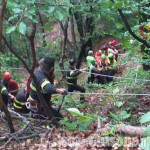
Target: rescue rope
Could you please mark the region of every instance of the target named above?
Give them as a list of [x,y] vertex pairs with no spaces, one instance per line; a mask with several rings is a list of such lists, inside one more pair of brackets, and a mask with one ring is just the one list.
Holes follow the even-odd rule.
[[72,92],[68,92],[68,94],[73,94],[80,95],[78,94],[89,95],[102,95],[115,96],[150,96],[150,94],[139,94],[125,93],[86,93]]
[[[136,80],[135,79],[131,78],[126,78],[113,76],[109,75],[100,74],[94,73],[90,73],[92,74],[99,75],[105,77],[112,77],[118,79],[132,80]],[[138,81],[143,81],[147,82],[150,81],[150,80],[144,79],[136,79],[137,81],[140,80]],[[61,72],[62,71],[67,72],[67,70],[54,69]],[[89,72],[87,71],[82,71],[80,72],[89,74]],[[76,70],[71,70],[74,71]]]

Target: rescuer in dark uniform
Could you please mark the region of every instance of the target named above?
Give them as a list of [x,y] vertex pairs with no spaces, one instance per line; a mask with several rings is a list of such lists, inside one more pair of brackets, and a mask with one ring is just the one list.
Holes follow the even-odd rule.
[[0,85],[1,83],[1,92],[3,101],[7,107],[8,103],[9,102],[13,103],[11,102],[16,98],[10,93],[9,88],[9,83],[11,79],[11,74],[9,72],[5,72],[3,75],[3,80],[2,78]]
[[[41,91],[46,102],[50,108],[51,111],[54,117],[61,117],[62,119],[62,115],[55,110],[55,109],[51,107],[50,98],[51,100],[51,95],[57,93],[64,95],[66,94],[66,92],[64,88],[56,88],[53,84],[52,86],[51,80],[52,82],[51,78],[53,77],[54,69],[54,59],[49,57],[45,57],[43,62],[41,66],[41,69],[38,70],[34,73],[36,77],[40,87]],[[36,90],[34,82],[32,81],[30,85],[31,91],[30,89],[29,99],[28,97],[27,103],[28,109],[32,110],[30,111],[39,112],[40,114],[41,109],[41,105],[39,100],[38,97],[37,90]]]
[[18,93],[17,92],[16,99],[15,99],[13,104],[14,106],[14,110],[19,113],[28,113],[29,111],[26,106],[26,94],[25,96],[26,92],[24,88],[21,88]]
[[[81,86],[77,85],[77,76],[82,72],[79,70],[75,70],[75,66],[74,68],[76,61],[73,59],[72,58],[69,62],[69,66],[67,70],[66,78],[67,80],[68,92],[73,92],[74,90],[79,91],[82,93],[85,93],[85,88]],[[84,94],[80,94],[80,100],[81,102],[88,101],[84,98]]]

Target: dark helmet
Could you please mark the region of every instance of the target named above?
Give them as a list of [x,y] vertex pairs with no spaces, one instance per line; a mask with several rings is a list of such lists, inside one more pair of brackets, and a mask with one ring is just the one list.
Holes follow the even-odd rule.
[[74,65],[76,63],[75,59],[71,59],[69,62],[70,65]]
[[54,58],[49,57],[45,57],[42,63],[41,64],[41,68],[44,70],[48,70],[52,68],[53,66],[54,68],[54,62],[55,62]]

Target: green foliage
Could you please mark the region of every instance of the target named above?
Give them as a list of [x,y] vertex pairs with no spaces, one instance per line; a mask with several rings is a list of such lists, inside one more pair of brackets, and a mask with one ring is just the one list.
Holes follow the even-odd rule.
[[111,112],[109,112],[112,118],[113,118],[117,121],[119,121],[117,122],[123,121],[129,118],[130,118],[131,114],[130,114],[125,111],[121,111],[119,115],[117,115]]
[[149,127],[148,125],[144,131],[144,134],[142,135],[146,136],[150,136],[150,124]]
[[150,112],[147,112],[147,113],[143,115],[140,119],[140,123],[145,123],[150,122]]
[[112,126],[110,131],[103,132],[101,135],[101,136],[114,135],[115,135],[116,131],[116,127],[113,126],[113,128]]
[[68,108],[67,110],[71,113],[75,120],[75,121],[70,122],[67,118],[64,118],[64,119],[60,121],[61,125],[65,125],[66,126],[68,131],[72,131],[76,129],[80,131],[86,131],[88,130],[88,126],[95,120],[99,117],[96,115],[85,114],[85,115],[76,108]]
[[95,120],[99,117],[96,115],[92,115],[86,114],[85,116],[83,112],[82,114],[77,108],[68,108],[67,110],[71,113],[73,117],[77,117],[81,123],[87,122],[93,120]]
[[20,22],[19,25],[19,32],[24,35],[25,35],[26,31],[26,25],[22,22]]
[[118,101],[115,103],[118,108],[119,108],[125,103],[123,102]]
[[139,147],[143,149],[144,150],[149,150],[150,148],[150,137],[145,137],[147,138],[142,138],[141,140],[141,144],[140,142]]
[[8,34],[16,30],[16,26],[9,26],[6,30],[7,35]]
[[13,67],[19,67],[20,64],[21,66],[21,64],[17,57],[10,53],[6,54],[1,54],[1,58],[0,56],[1,60],[2,70],[4,69],[5,71],[5,68],[11,67],[15,66]]
[[64,119],[60,121],[60,122],[61,125],[65,125],[66,126],[68,131],[72,131],[76,129],[77,127],[77,123],[73,123],[75,122],[71,123],[67,118],[64,118]]

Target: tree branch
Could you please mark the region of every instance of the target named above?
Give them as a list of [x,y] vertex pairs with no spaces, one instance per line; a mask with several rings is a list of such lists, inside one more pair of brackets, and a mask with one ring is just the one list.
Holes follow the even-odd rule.
[[123,13],[121,9],[118,9],[118,11],[127,29],[130,34],[137,40],[142,43],[148,48],[150,48],[150,45],[146,42],[147,41],[140,38],[132,31],[128,22],[126,19],[126,18]]
[[15,52],[11,47],[4,36],[3,34],[2,37],[2,38],[9,49],[11,53],[12,52],[16,57],[17,55],[17,57],[23,64],[28,71],[29,72],[31,72],[30,68],[28,66],[24,60],[18,55],[19,54]]
[[28,38],[30,42],[31,49],[32,53],[33,64],[32,65],[32,69],[33,71],[36,65],[36,57],[35,46],[34,41],[36,30],[36,23],[32,23],[33,29],[32,27],[32,31],[30,35],[29,37],[28,35]]

